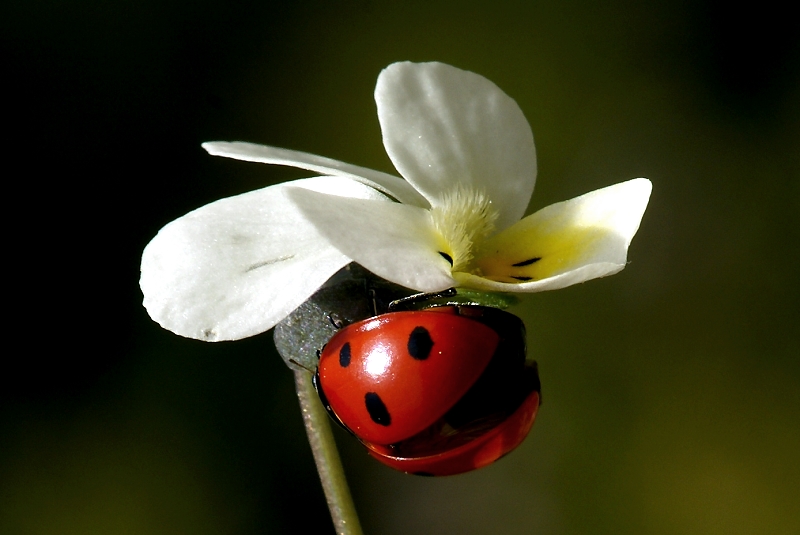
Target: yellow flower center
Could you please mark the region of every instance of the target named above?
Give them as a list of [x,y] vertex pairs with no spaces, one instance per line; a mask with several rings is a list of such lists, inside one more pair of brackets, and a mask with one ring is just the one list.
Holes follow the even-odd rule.
[[459,184],[455,189],[445,194],[440,203],[431,209],[431,213],[434,225],[444,240],[440,253],[452,263],[452,272],[475,272],[476,268],[472,264],[475,252],[484,240],[491,235],[494,230],[498,213],[485,193]]

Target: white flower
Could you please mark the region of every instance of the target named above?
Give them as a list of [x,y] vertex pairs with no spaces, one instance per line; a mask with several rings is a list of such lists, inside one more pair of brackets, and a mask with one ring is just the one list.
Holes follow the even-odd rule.
[[140,282],[147,312],[164,327],[183,336],[207,340],[234,340],[269,330],[315,292],[334,273],[353,260],[382,278],[418,291],[431,292],[458,286],[493,292],[533,292],[559,288],[618,272],[625,266],[628,246],[637,230],[651,192],[651,183],[643,177],[611,186],[545,208],[521,220],[535,185],[536,159],[531,129],[517,104],[489,80],[443,63],[394,63],[380,73],[375,93],[384,146],[402,178],[305,153],[239,142],[213,142],[202,145],[210,154],[250,161],[299,167],[324,175],[273,186],[209,204],[170,223],[159,232],[143,253]]

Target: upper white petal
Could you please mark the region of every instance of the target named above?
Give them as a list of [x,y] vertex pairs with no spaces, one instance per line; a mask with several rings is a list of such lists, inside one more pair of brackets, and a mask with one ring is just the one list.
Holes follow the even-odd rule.
[[348,257],[373,273],[394,283],[423,292],[434,292],[452,287],[455,282],[450,274],[450,265],[439,253],[443,248],[442,238],[434,229],[429,211],[418,207],[393,203],[332,196],[295,188],[287,194],[303,213],[332,244]]
[[483,290],[509,292],[533,292],[560,288],[595,278],[613,274],[623,269],[627,261],[627,251],[633,237],[638,229],[653,187],[648,179],[639,178],[597,190],[571,200],[551,205],[523,219],[516,224],[486,241],[476,262],[485,278],[458,273],[456,277],[462,285]]
[[430,204],[416,189],[403,179],[389,174],[304,152],[244,142],[229,142],[217,141],[203,143],[202,147],[211,155],[220,156],[246,161],[288,166],[309,170],[326,175],[347,177],[367,185],[403,203],[427,208]]
[[210,341],[239,339],[266,331],[286,316],[316,291],[331,275],[350,262],[349,258],[333,247],[286,197],[286,192],[293,187],[370,199],[387,199],[383,195],[360,183],[342,177],[318,177],[278,185],[220,200],[200,208],[166,225],[146,247],[142,257],[140,285],[144,295],[144,305],[153,319],[166,328],[180,335]]
[[403,62],[390,65],[379,76],[375,92],[375,97],[386,150],[398,171],[434,205],[457,183],[486,192],[499,213],[497,228],[502,229],[516,222],[524,214],[534,187],[536,175],[536,156],[531,129],[518,105],[493,83],[482,76],[441,63],[416,63]]

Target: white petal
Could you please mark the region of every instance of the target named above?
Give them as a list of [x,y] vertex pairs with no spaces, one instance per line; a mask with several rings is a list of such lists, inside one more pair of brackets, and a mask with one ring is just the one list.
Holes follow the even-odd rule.
[[144,295],[144,305],[153,319],[168,329],[183,336],[212,341],[240,339],[268,330],[287,315],[319,288],[330,276],[351,260],[328,243],[286,197],[287,190],[295,186],[372,199],[386,198],[374,190],[352,180],[338,177],[319,177],[281,184],[214,202],[198,209],[166,225],[143,251],[140,285]]
[[482,291],[505,293],[531,293],[562,288],[593,279],[612,275],[624,269],[624,264],[608,263],[594,263],[582,266],[562,274],[555,275],[542,280],[522,283],[511,283],[496,281],[470,274],[462,273],[456,273],[454,276],[459,286]]
[[220,156],[246,161],[288,166],[304,169],[327,175],[347,177],[367,185],[403,203],[429,208],[428,201],[407,182],[401,178],[378,171],[303,152],[244,142],[226,142],[218,141],[202,143],[202,147],[211,155]]
[[518,105],[493,83],[482,76],[441,63],[427,63],[417,64],[404,62],[392,64],[381,72],[376,86],[375,97],[386,150],[398,171],[434,205],[438,204],[444,194],[458,183],[486,192],[500,214],[497,229],[508,227],[523,216],[533,190],[536,176],[536,157],[532,133],[528,123]]
[[638,228],[649,199],[652,187],[650,180],[639,178],[597,190],[571,200],[549,206],[522,220],[513,226],[487,240],[475,261],[484,278],[463,274],[455,275],[462,285],[485,290],[509,292],[533,292],[560,288],[595,278],[613,274],[623,269],[627,261],[627,250]]
[[439,253],[443,248],[443,239],[434,229],[429,211],[414,206],[349,198],[335,197],[299,189],[295,189],[287,194],[304,214],[331,243],[351,259],[380,277],[409,288],[424,292],[440,291],[454,286],[454,281],[450,275],[450,265]]

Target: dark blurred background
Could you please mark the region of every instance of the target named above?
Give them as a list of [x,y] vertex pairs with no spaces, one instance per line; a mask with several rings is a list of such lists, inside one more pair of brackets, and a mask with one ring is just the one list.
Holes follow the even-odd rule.
[[13,319],[0,388],[0,531],[4,534],[237,534],[333,533],[301,422],[290,374],[273,350],[271,333],[235,343],[208,344],[179,338],[153,324],[142,307],[137,275],[141,251],[161,226],[206,202],[309,174],[206,156],[201,141],[238,139],[302,150],[392,172],[382,146],[372,95],[379,69],[396,60],[438,60],[485,75],[517,100],[532,126],[539,155],[539,179],[530,210],[642,175],[654,181],[653,197],[622,274],[555,292],[533,295],[522,313],[543,380],[544,404],[532,434],[520,449],[485,470],[446,479],[417,478],[396,473],[368,459],[355,441],[341,435],[342,453],[365,530],[368,534],[779,534],[800,532],[800,149],[800,42],[797,18],[771,0],[736,8],[727,2],[548,2],[204,1],[167,0],[71,1],[6,2],[0,9],[5,141],[7,307]]

